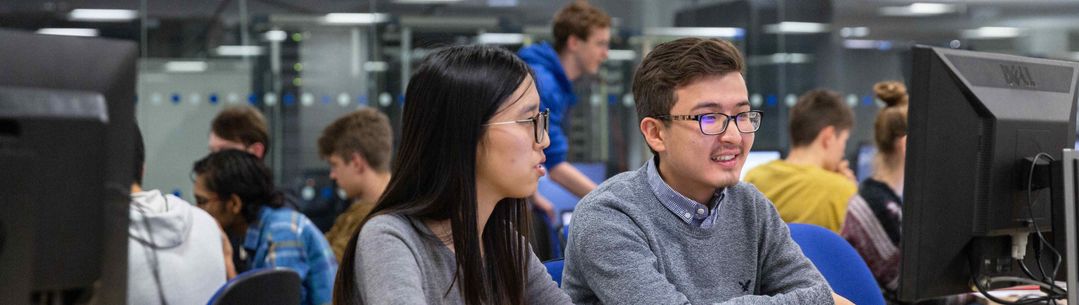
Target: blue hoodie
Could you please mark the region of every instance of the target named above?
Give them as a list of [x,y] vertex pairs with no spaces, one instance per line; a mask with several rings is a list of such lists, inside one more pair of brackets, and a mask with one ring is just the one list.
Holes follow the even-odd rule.
[[544,42],[520,49],[519,55],[533,70],[538,90],[541,100],[541,108],[546,108],[550,110],[550,124],[549,129],[550,145],[544,151],[546,158],[545,166],[548,170],[565,161],[568,148],[568,141],[562,127],[563,120],[567,111],[578,101],[573,89],[572,82],[567,78],[557,53],[549,43]]

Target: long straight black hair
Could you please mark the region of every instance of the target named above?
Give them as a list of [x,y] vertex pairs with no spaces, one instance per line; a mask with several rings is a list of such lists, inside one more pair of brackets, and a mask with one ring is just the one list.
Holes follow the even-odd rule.
[[420,219],[450,220],[457,269],[454,279],[466,304],[524,304],[529,254],[528,241],[529,217],[524,198],[507,198],[499,202],[487,222],[481,241],[477,239],[477,190],[476,186],[477,150],[486,131],[484,125],[505,102],[511,102],[513,93],[531,72],[530,68],[514,54],[502,48],[472,45],[448,47],[438,50],[429,55],[413,75],[407,88],[403,116],[402,137],[388,186],[374,209],[352,235],[338,271],[334,289],[334,305],[363,304],[356,286],[355,259],[358,236],[366,222],[377,215],[400,214]]

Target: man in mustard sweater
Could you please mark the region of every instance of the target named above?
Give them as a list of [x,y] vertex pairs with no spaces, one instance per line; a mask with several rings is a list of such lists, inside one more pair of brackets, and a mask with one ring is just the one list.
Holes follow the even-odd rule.
[[773,161],[756,168],[747,173],[745,180],[753,184],[776,205],[782,219],[789,223],[804,223],[818,225],[839,233],[844,221],[849,200],[857,196],[856,180],[843,155],[854,123],[853,111],[842,102],[840,95],[833,91],[817,89],[803,94],[796,105],[790,109],[790,129],[791,149],[786,159]]

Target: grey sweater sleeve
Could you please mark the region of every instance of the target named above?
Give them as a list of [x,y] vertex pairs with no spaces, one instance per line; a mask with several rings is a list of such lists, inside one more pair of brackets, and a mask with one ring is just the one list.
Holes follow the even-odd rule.
[[526,290],[528,304],[544,305],[573,304],[568,296],[555,283],[543,264],[533,252],[529,251],[530,257],[529,261],[527,285]]
[[382,215],[371,219],[361,231],[358,242],[363,247],[358,247],[355,262],[358,287],[364,304],[426,304],[421,272],[418,260],[424,258],[418,258],[410,247],[413,241],[404,230],[411,230],[406,223],[388,215]]
[[733,299],[722,304],[834,304],[832,297],[832,291],[821,274],[804,255],[799,247],[791,238],[788,226],[781,219],[773,204],[765,199],[753,203],[761,216],[759,222],[763,224],[760,231],[761,262],[758,295],[745,296]]
[[[656,268],[660,261],[650,249],[643,232],[631,224],[635,222],[621,212],[598,204],[592,206],[601,210],[589,214],[603,216],[583,221],[576,219],[571,229],[570,246],[567,252],[567,262],[572,261],[572,267],[582,271],[572,273],[580,277],[579,281],[585,283],[601,304],[690,304],[689,299]],[[575,299],[575,303],[585,303],[591,301]],[[602,198],[598,200],[618,200],[614,198]],[[608,192],[602,197],[611,197]],[[580,294],[569,293],[575,297]]]

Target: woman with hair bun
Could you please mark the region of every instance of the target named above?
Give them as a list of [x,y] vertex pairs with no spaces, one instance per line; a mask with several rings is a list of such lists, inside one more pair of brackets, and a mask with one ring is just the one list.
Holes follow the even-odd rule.
[[877,280],[887,299],[894,301],[898,282],[898,271],[900,254],[901,212],[906,147],[908,94],[905,86],[901,82],[888,81],[875,84],[874,89],[877,98],[883,101],[886,105],[877,115],[874,126],[874,136],[877,152],[874,162],[873,175],[862,182],[859,188],[859,195],[865,201],[855,200],[850,203],[842,234],[863,257]]

